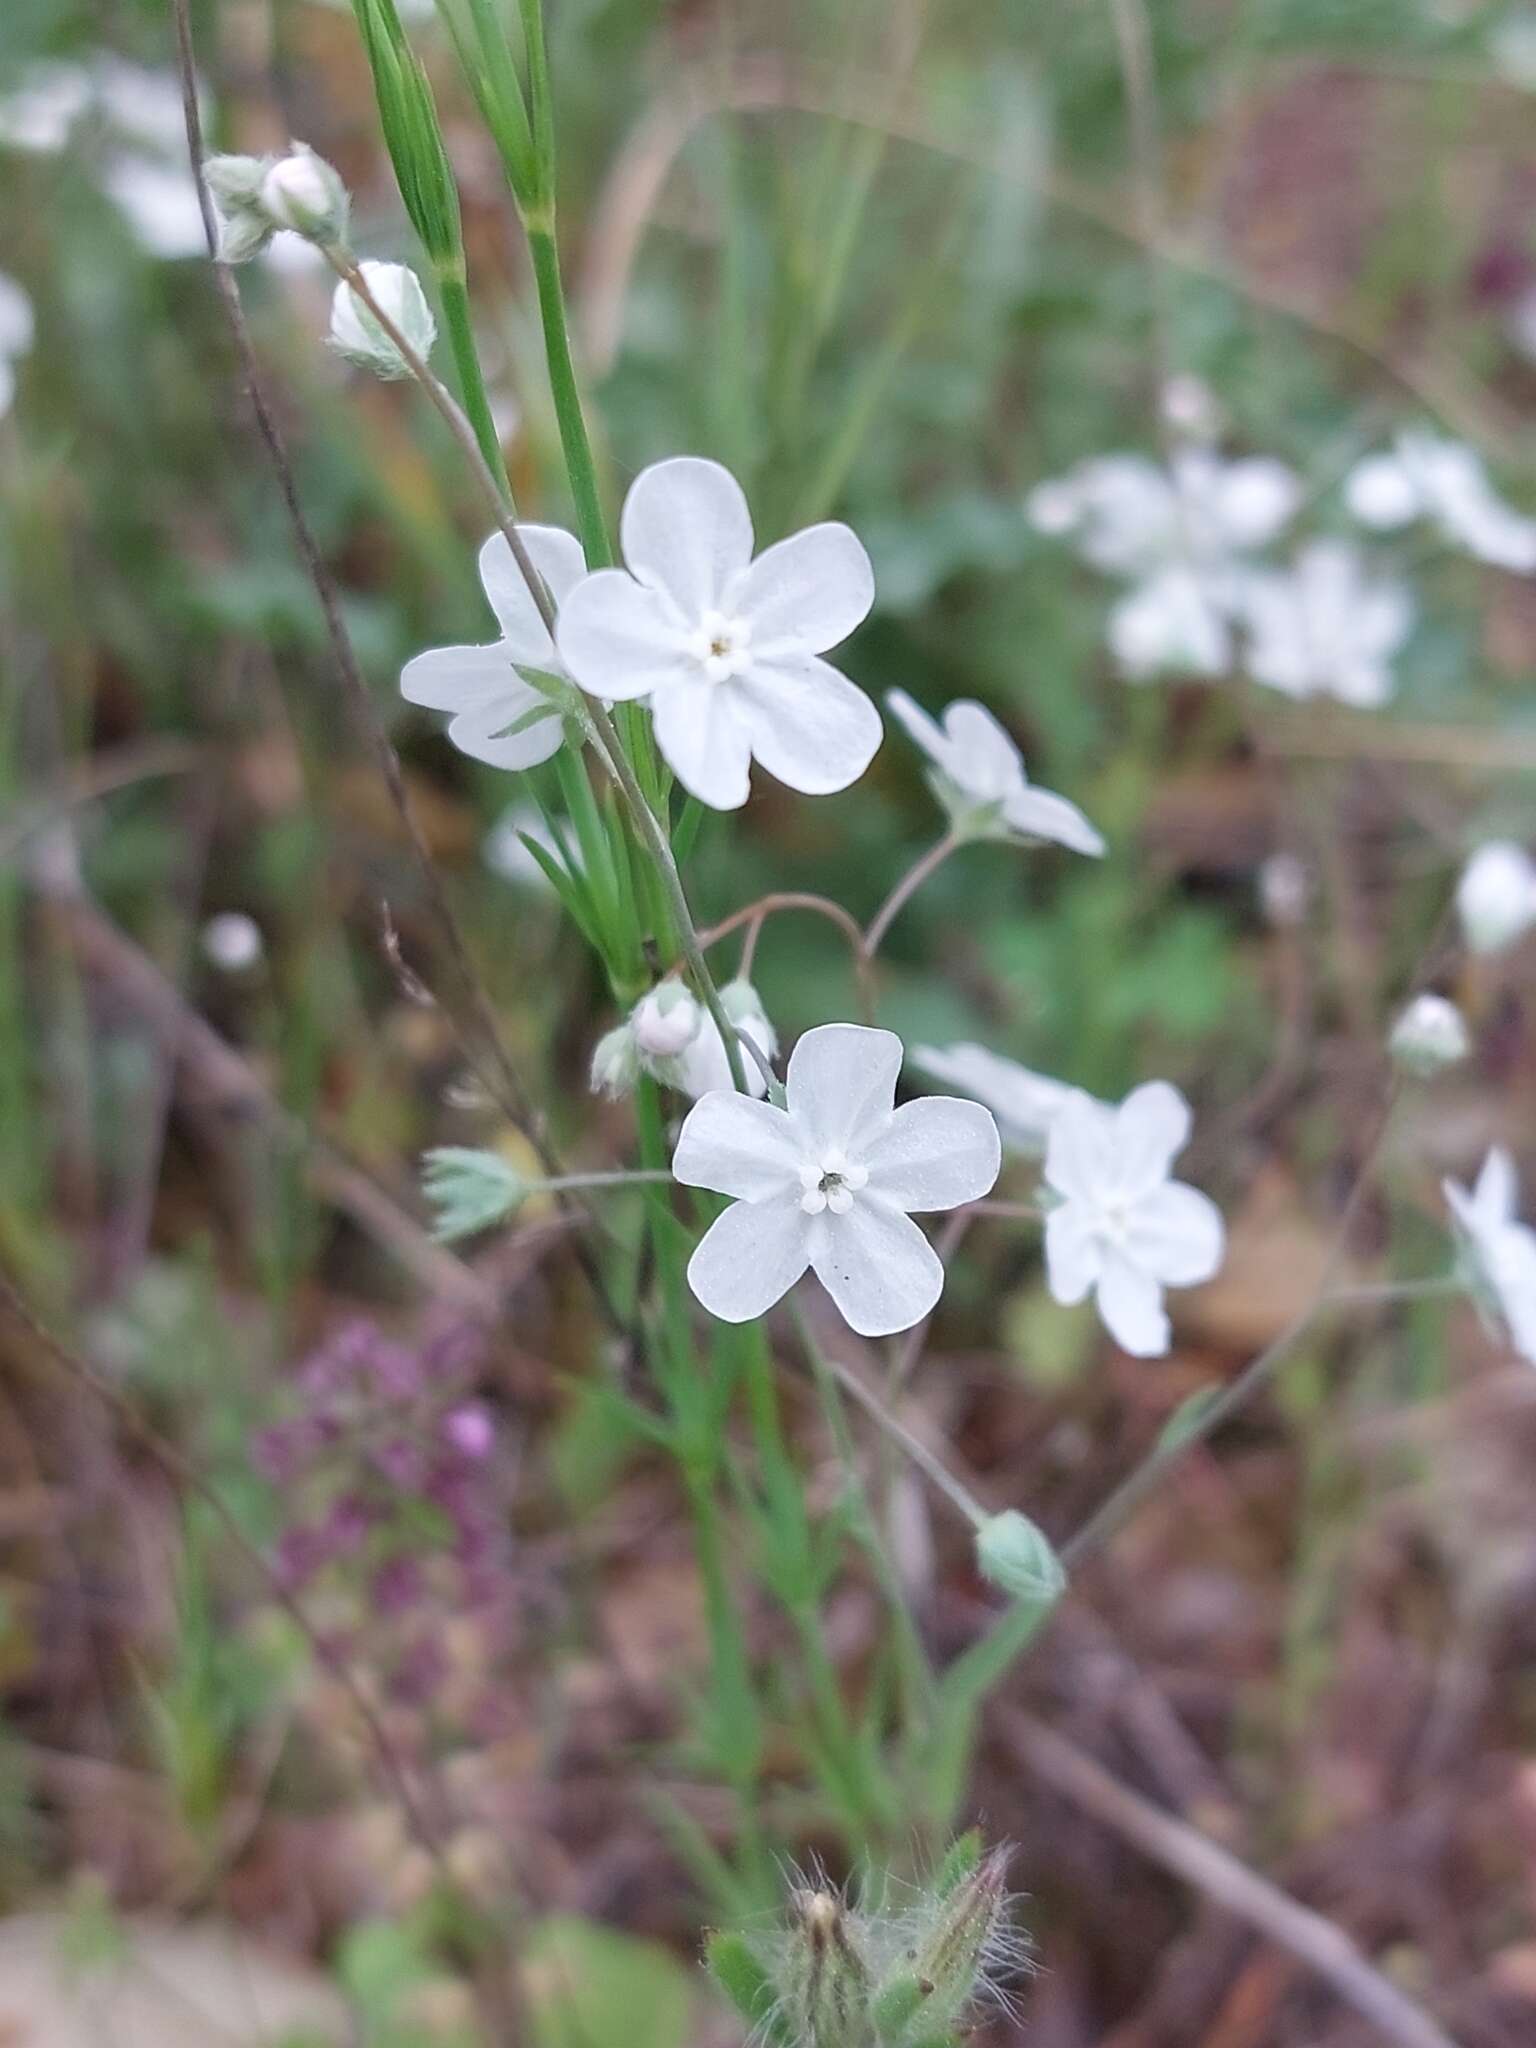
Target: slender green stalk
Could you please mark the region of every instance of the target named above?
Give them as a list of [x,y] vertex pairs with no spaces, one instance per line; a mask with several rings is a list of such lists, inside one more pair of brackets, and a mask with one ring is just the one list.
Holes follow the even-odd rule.
[[590,568],[609,566],[614,558],[602,507],[592,448],[582,405],[570,340],[552,212],[547,227],[531,218],[526,223],[546,350],[547,364],[560,438],[577,517],[578,530]]
[[482,455],[508,505],[512,504],[503,455],[474,341],[466,282],[461,274],[439,274],[437,280],[446,333],[464,410],[472,425]]

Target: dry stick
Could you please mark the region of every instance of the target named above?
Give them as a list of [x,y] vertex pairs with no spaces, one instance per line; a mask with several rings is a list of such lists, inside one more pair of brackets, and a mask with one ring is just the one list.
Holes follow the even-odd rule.
[[1054,1790],[1299,1960],[1327,1983],[1395,2048],[1458,2048],[1435,2020],[1382,1975],[1347,1934],[1333,1922],[1294,1899],[1188,1823],[1164,1811],[1120,1783],[1086,1752],[1029,1714],[1012,1709],[1001,1719],[1021,1761]]
[[[705,961],[668,836],[644,795],[608,710],[597,697],[589,700],[578,691],[574,709],[604,769],[619,790],[660,876],[691,974],[724,1046],[733,1087],[745,1092],[741,1046],[752,1049],[725,1012]],[[324,251],[334,270],[368,309],[453,434],[516,561],[545,626],[553,638],[557,618],[552,599],[528,553],[503,496],[480,451],[472,427],[453,399],[375,296],[359,267],[346,253],[333,246]]]
[[[489,1092],[533,1148],[547,1175],[558,1175],[561,1166],[505,1046],[490,997],[475,970],[468,947],[412,807],[397,754],[378,717],[343,619],[337,588],[302,507],[284,437],[267,402],[239,291],[228,266],[219,259],[217,222],[203,172],[204,152],[187,0],[172,0],[188,144],[213,271],[240,361],[248,401],[279,486],[288,518],[321,608],[334,661],[357,720],[367,736],[393,806],[405,830],[433,913],[445,939],[462,992],[467,998],[494,1073],[485,1079]],[[624,1327],[594,1257],[578,1239],[573,1251],[604,1318],[616,1332]],[[467,1057],[480,1073],[473,1051],[460,1033]]]
[[343,1689],[374,1749],[383,1772],[416,1839],[439,1866],[442,1860],[441,1832],[427,1817],[404,1763],[380,1715],[347,1660],[313,1627],[303,1606],[246,1535],[238,1519],[219,1492],[184,1454],[140,1414],[133,1402],[60,1339],[37,1316],[5,1270],[0,1267],[0,1309],[27,1334],[61,1372],[107,1409],[177,1485],[196,1497],[216,1518],[235,1551],[296,1625],[318,1661]]

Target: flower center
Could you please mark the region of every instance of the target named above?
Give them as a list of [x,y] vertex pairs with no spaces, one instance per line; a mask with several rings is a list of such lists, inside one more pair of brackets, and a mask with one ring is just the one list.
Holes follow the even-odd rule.
[[744,674],[750,665],[751,623],[747,618],[710,610],[704,613],[697,628],[687,637],[686,649],[711,681],[725,681]]
[[800,1206],[806,1215],[816,1215],[826,1211],[843,1215],[852,1207],[855,1193],[866,1185],[869,1175],[866,1166],[849,1161],[841,1148],[832,1148],[803,1164],[800,1169],[802,1192]]

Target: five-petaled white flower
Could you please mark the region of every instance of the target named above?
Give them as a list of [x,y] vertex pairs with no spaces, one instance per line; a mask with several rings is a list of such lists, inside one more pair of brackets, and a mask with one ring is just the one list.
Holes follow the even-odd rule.
[[726,469],[712,461],[683,457],[656,463],[636,477],[622,510],[621,539],[626,569],[599,569],[575,586],[562,605],[556,635],[567,670],[584,689],[611,700],[648,699],[659,749],[687,791],[715,809],[734,809],[746,801],[752,759],[789,786],[809,795],[839,791],[859,778],[881,741],[881,720],[867,696],[819,656],[846,638],[866,616],[873,600],[873,573],[864,547],[845,524],[823,523],[780,540],[754,559],[752,519],[742,489]]
[[1055,841],[1083,854],[1103,855],[1105,842],[1078,807],[1060,795],[1029,785],[1020,751],[991,711],[969,699],[949,704],[939,724],[903,690],[888,691],[886,703],[934,765],[936,791],[957,832],[973,837],[1018,835],[1025,838]]
[[1443,1184],[1445,1196],[1461,1233],[1478,1299],[1496,1310],[1514,1348],[1525,1359],[1536,1364],[1536,1231],[1517,1219],[1518,1182],[1509,1152],[1496,1146],[1490,1150],[1472,1191],[1448,1178]]
[[1511,508],[1494,489],[1478,451],[1424,429],[1408,429],[1398,436],[1392,452],[1368,457],[1351,472],[1345,483],[1345,501],[1352,515],[1375,530],[1397,529],[1423,517],[1433,522],[1447,540],[1481,560],[1520,573],[1536,572],[1536,522]]
[[909,1328],[930,1312],[942,1291],[944,1268],[910,1213],[949,1209],[986,1195],[1000,1168],[1000,1141],[991,1113],[977,1103],[932,1096],[893,1107],[903,1046],[891,1032],[842,1023],[815,1027],[800,1038],[788,1062],[784,1109],[723,1090],[703,1096],[683,1123],[672,1165],[677,1180],[735,1198],[702,1239],[687,1267],[691,1288],[706,1310],[731,1323],[762,1316],[811,1268],[855,1332],[873,1338]]
[[1134,1356],[1158,1356],[1169,1348],[1170,1328],[1162,1300],[1164,1287],[1197,1285],[1216,1273],[1224,1252],[1224,1225],[1219,1211],[1204,1193],[1170,1178],[1171,1163],[1190,1135],[1190,1110],[1181,1093],[1165,1081],[1137,1087],[1118,1107],[1110,1108],[1081,1093],[1064,1105],[1050,1124],[1043,1181],[1058,1200],[1047,1210],[1045,1229],[1047,1276],[1052,1295],[1063,1304],[1076,1304],[1093,1291],[1100,1316],[1118,1343]]
[[1035,1072],[980,1045],[964,1041],[946,1048],[914,1045],[911,1055],[913,1063],[940,1081],[960,1089],[988,1107],[996,1117],[1004,1145],[1035,1158],[1043,1152],[1052,1122],[1068,1101],[1082,1092],[1068,1083]]
[[[480,582],[502,629],[502,640],[490,645],[454,646],[427,651],[408,662],[401,675],[401,692],[410,703],[454,713],[447,736],[462,752],[500,768],[528,769],[551,758],[563,741],[560,705],[521,673],[523,667],[562,678],[565,672],[532,595],[504,536],[497,532],[482,546],[479,558]],[[577,539],[558,528],[520,524],[519,534],[557,609],[586,570]]]
[[1290,571],[1254,573],[1245,583],[1237,606],[1249,636],[1245,666],[1254,680],[1296,699],[1328,694],[1349,705],[1364,708],[1379,706],[1391,696],[1394,684],[1391,663],[1411,632],[1414,613],[1412,598],[1402,583],[1370,576],[1360,552],[1347,541],[1323,539],[1301,549]]
[[1175,667],[1214,677],[1229,666],[1231,647],[1229,623],[1252,553],[1273,541],[1295,512],[1301,492],[1293,472],[1275,460],[1259,457],[1227,462],[1206,448],[1178,449],[1166,469],[1143,455],[1121,454],[1087,460],[1066,476],[1039,485],[1026,500],[1027,514],[1040,532],[1076,536],[1081,554],[1091,565],[1134,585],[1110,613],[1110,647],[1129,676],[1138,680]]

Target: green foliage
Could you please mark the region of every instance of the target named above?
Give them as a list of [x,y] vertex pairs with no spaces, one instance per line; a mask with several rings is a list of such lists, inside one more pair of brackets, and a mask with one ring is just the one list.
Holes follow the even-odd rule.
[[685,2048],[690,2039],[695,1996],[691,1975],[666,1949],[591,1921],[563,1915],[540,1922],[530,1932],[524,1952],[524,1974],[535,2048],[592,2048],[592,2044],[622,2041],[634,2048]]

